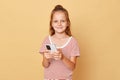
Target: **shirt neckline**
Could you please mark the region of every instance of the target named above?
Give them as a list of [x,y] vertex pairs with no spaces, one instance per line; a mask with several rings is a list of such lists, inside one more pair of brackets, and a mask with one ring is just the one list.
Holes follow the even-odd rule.
[[[65,44],[59,47],[56,48],[62,48],[66,47],[71,40],[72,38],[72,36],[70,37],[69,38]],[[53,44],[55,43],[52,43],[51,36],[49,34],[49,38],[50,44]]]

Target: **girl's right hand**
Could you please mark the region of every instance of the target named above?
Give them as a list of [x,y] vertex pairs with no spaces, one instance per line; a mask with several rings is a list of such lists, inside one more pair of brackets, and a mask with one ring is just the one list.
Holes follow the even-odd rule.
[[52,57],[52,53],[51,55],[50,50],[46,50],[44,53],[44,57],[47,59],[51,59]]

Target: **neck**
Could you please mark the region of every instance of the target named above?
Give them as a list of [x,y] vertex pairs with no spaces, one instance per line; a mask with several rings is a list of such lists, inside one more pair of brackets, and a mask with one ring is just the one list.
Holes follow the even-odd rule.
[[55,37],[59,39],[62,39],[67,37],[69,36],[65,33],[59,34],[60,33],[55,33],[54,36]]

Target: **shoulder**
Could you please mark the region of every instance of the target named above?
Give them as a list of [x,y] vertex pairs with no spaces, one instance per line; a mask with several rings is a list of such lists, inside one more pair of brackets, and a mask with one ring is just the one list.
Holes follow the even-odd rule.
[[71,40],[73,43],[78,43],[77,39],[73,36],[70,37],[72,37]]
[[44,37],[44,41],[45,40],[49,39],[49,35],[47,35]]
[[70,44],[72,45],[70,46],[79,46],[78,40],[73,36],[72,36]]

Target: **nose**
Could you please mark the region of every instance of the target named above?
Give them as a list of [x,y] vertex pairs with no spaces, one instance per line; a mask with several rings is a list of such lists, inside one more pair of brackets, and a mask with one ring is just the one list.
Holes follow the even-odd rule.
[[61,21],[59,21],[58,23],[59,27],[61,25]]

